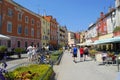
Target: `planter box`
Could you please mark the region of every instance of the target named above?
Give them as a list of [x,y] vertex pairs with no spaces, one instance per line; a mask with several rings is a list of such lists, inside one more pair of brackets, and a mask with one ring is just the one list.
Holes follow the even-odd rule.
[[116,31],[118,32],[114,32],[113,35],[116,36],[120,36],[120,31]]

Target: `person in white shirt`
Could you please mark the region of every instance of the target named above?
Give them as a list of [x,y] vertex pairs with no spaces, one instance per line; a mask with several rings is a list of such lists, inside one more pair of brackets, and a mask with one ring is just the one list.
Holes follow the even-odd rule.
[[37,59],[37,46],[35,44],[33,47],[32,54],[33,52],[32,56],[33,60]]
[[27,51],[28,59],[30,61],[32,61],[32,57],[33,51],[32,53],[33,47],[31,45],[30,46],[29,45],[27,49],[28,53]]

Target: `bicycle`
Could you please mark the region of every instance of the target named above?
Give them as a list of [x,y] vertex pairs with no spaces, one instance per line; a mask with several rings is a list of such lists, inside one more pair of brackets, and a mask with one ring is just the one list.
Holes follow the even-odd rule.
[[5,73],[9,72],[6,70],[7,65],[6,62],[2,62],[2,64],[1,62],[2,68],[0,68],[0,80],[6,80],[5,76],[4,78],[4,73]]

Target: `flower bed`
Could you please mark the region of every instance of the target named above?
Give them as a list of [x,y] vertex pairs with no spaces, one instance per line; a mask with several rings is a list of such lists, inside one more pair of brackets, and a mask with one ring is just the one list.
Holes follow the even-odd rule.
[[[50,65],[29,65],[31,66],[21,67],[20,67],[11,72],[10,72],[6,74],[5,75],[7,79],[12,80],[40,80],[45,74],[44,80],[49,80],[51,75],[52,75],[53,71],[53,70]],[[47,75],[46,73],[47,71]]]

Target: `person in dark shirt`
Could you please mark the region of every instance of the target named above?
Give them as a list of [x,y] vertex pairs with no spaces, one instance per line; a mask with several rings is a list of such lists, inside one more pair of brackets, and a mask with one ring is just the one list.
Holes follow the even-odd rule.
[[87,59],[89,52],[88,48],[89,47],[85,46],[84,51],[84,61]]

